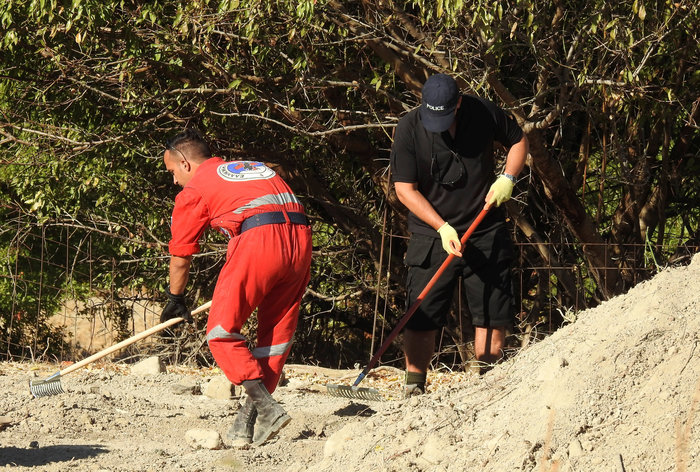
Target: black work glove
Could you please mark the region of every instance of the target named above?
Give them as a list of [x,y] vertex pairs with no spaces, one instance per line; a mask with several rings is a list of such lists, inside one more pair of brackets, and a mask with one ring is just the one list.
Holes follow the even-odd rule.
[[187,306],[184,293],[179,295],[175,295],[170,293],[169,289],[166,289],[166,294],[169,300],[162,312],[160,319],[161,323],[176,317],[182,317],[185,322],[192,322],[191,312]]

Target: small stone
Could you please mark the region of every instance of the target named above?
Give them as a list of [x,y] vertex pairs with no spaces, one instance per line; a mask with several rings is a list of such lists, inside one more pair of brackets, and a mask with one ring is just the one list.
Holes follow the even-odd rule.
[[215,399],[229,400],[235,393],[234,385],[223,375],[212,378],[202,390],[202,392],[205,396]]
[[29,445],[29,448],[38,448],[39,446],[39,445],[38,441],[31,441]]
[[197,393],[199,387],[195,381],[183,381],[173,386],[172,386],[171,390],[174,394],[179,395],[191,395]]
[[220,449],[222,445],[222,441],[218,432],[210,430],[198,429],[190,429],[185,434],[185,438],[188,444],[195,449],[207,449],[211,450]]
[[581,445],[584,451],[592,452],[594,450],[594,446],[593,443],[587,440],[583,440],[582,442],[581,440]]
[[0,416],[0,431],[4,429],[6,427],[12,424],[12,421],[10,417],[6,416]]
[[581,444],[579,440],[575,439],[569,444],[568,449],[568,454],[570,458],[578,458],[582,456],[584,452]]
[[165,372],[165,367],[158,356],[153,356],[143,360],[131,367],[131,373],[135,375],[157,375]]

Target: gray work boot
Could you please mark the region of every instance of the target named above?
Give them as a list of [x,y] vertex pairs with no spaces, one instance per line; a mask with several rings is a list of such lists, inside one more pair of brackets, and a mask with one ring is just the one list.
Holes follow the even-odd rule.
[[254,427],[257,416],[257,411],[251,398],[247,397],[246,401],[242,407],[239,410],[234,420],[233,424],[227,433],[227,438],[231,440],[231,446],[235,448],[242,448],[252,443],[254,432]]
[[252,401],[257,411],[257,420],[255,424],[253,440],[253,445],[258,446],[264,443],[290,422],[291,418],[280,404],[275,401],[260,380],[247,380],[242,383],[248,396]]

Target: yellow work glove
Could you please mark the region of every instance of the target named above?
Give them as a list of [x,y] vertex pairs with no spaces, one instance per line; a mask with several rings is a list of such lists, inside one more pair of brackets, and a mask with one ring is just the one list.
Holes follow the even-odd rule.
[[515,182],[515,178],[509,175],[502,174],[495,181],[490,188],[486,198],[486,202],[489,206],[495,204],[497,208],[503,203],[510,199],[511,197]]
[[462,257],[461,256],[461,242],[456,231],[449,223],[446,222],[437,230],[441,238],[443,248],[447,253]]

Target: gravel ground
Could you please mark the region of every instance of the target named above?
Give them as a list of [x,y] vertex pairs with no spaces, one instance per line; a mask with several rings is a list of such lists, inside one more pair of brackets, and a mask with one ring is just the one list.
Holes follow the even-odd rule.
[[[460,373],[430,373],[428,394],[407,400],[399,398],[402,373],[392,368],[381,368],[363,381],[363,387],[377,387],[388,400],[380,402],[351,400],[326,394],[325,383],[351,384],[359,371],[338,371],[310,366],[287,366],[286,383],[274,393],[293,418],[277,437],[263,446],[243,450],[230,448],[225,435],[242,398],[218,399],[202,394],[209,382],[222,376],[219,370],[172,367],[157,375],[139,375],[123,364],[99,363],[67,375],[61,380],[66,393],[35,399],[29,393],[28,380],[33,377],[44,378],[59,369],[54,364],[0,363],[0,466],[14,470],[147,471],[414,471],[687,471],[700,470],[700,428],[694,419],[700,404],[700,255],[689,266],[669,269],[596,308],[579,313],[577,320],[539,343],[529,346],[481,377]],[[223,438],[218,446],[198,446],[191,437]]]

